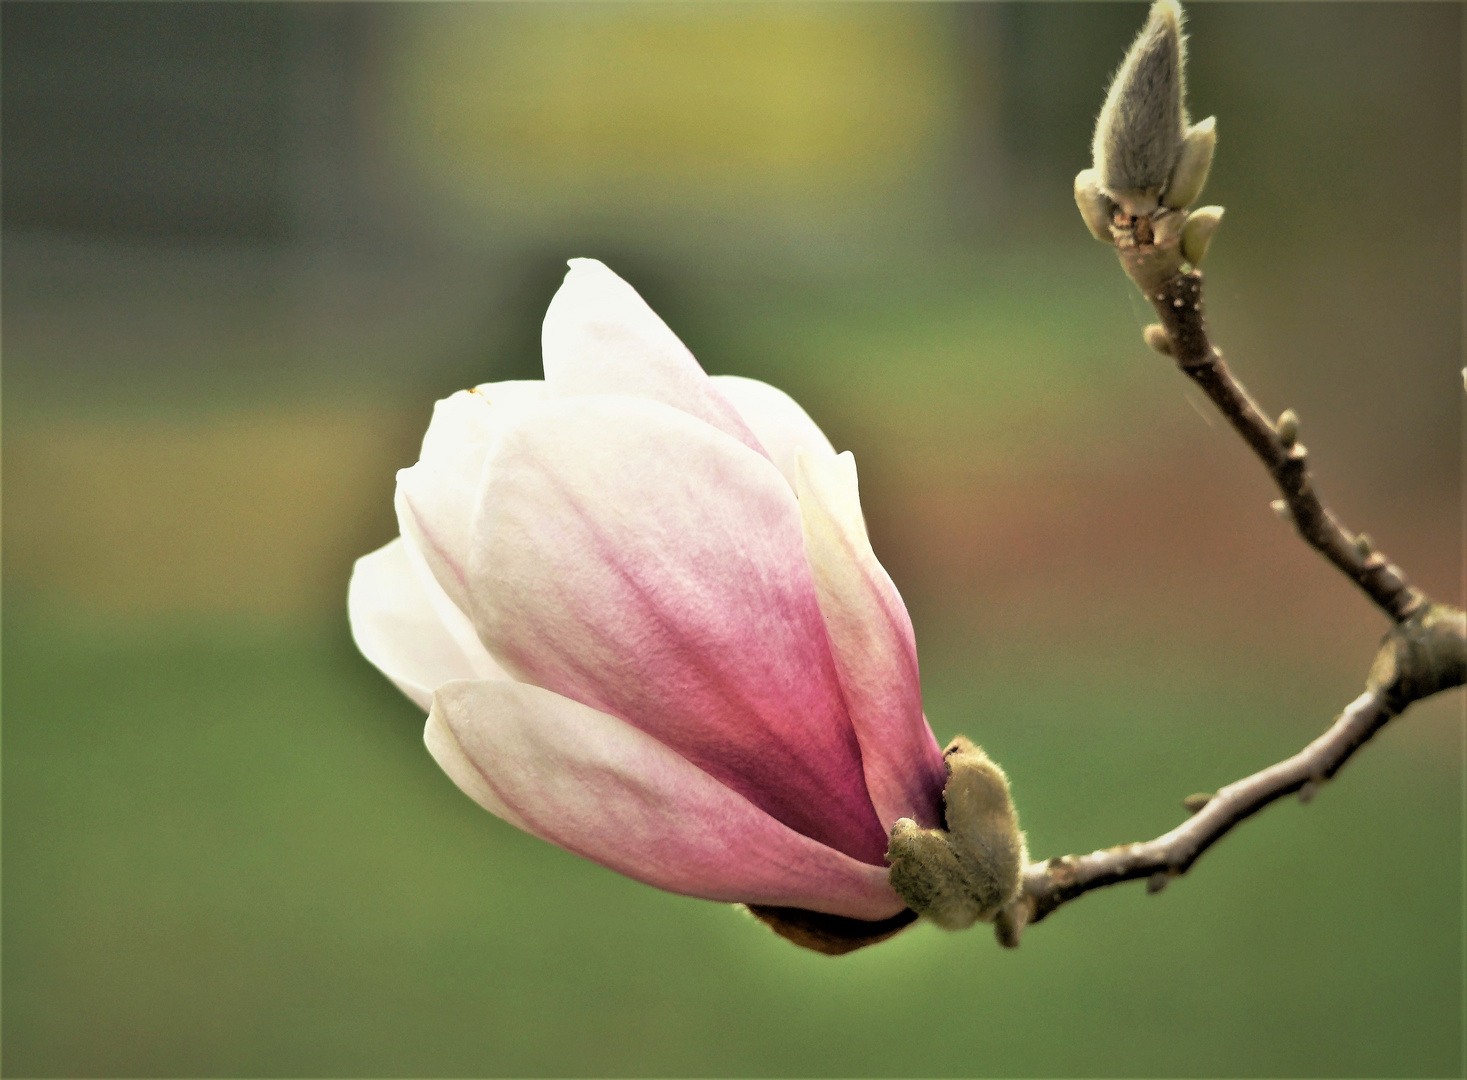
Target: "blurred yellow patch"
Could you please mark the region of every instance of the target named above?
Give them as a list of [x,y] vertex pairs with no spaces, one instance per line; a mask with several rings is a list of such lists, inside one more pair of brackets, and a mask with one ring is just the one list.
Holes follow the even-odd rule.
[[11,423],[5,435],[5,571],[7,588],[17,585],[37,599],[94,615],[178,612],[307,615],[344,607],[345,585],[353,559],[396,534],[390,510],[396,468],[410,464],[416,445],[409,434],[423,419],[359,406],[337,412],[253,412],[221,417],[103,422],[72,417]]
[[949,12],[922,5],[565,5],[451,5],[400,9],[401,30],[394,35],[387,87],[391,135],[418,167],[463,197],[499,207],[507,197],[532,203],[681,199],[724,205],[752,192],[776,191],[785,198],[866,199],[931,164],[960,117],[958,65]]

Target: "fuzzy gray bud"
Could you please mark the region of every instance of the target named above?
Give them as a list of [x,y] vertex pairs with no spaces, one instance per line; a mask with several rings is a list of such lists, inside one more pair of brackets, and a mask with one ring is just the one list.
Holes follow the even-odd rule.
[[1094,133],[1093,162],[1103,189],[1132,216],[1145,216],[1156,210],[1179,162],[1189,123],[1185,108],[1185,44],[1182,32],[1182,11],[1176,0],[1155,0],[1148,19],[1112,81]]

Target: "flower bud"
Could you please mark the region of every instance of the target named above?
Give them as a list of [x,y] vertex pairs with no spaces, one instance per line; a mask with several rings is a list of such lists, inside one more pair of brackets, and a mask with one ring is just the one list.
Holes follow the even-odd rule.
[[1151,6],[1149,19],[1131,47],[1110,86],[1096,126],[1093,141],[1093,164],[1104,191],[1134,217],[1146,216],[1156,210],[1181,157],[1188,121],[1183,103],[1185,48],[1181,31],[1182,11],[1176,0],[1159,0]]
[[1184,808],[1191,814],[1196,814],[1206,807],[1214,797],[1212,793],[1195,793],[1186,797],[1183,801]]

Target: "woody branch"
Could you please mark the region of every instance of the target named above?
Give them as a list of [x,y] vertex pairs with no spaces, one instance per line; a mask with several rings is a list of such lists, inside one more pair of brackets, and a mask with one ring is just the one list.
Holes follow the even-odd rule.
[[1096,238],[1114,245],[1123,267],[1155,309],[1159,322],[1145,328],[1145,342],[1174,361],[1205,393],[1267,469],[1283,497],[1272,504],[1305,541],[1360,588],[1393,621],[1358,697],[1348,705],[1329,729],[1295,755],[1207,795],[1190,796],[1184,803],[1194,816],[1156,839],[1028,863],[1019,895],[994,919],[1000,942],[1016,946],[1023,928],[1091,890],[1144,878],[1149,892],[1158,892],[1240,822],[1284,796],[1297,792],[1306,803],[1373,735],[1417,700],[1467,683],[1467,618],[1460,609],[1432,601],[1361,533],[1351,533],[1324,504],[1313,483],[1292,409],[1272,422],[1229,369],[1207,333],[1200,262],[1223,214],[1218,206],[1187,212],[1206,180],[1215,138],[1212,118],[1190,126],[1183,106],[1185,50],[1176,0],[1159,0],[1114,80],[1097,125],[1093,166],[1076,177],[1075,195],[1083,217]]

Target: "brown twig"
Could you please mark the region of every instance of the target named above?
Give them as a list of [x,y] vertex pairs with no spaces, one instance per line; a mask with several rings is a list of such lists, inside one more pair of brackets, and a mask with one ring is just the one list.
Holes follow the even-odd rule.
[[[1306,446],[1296,441],[1297,417],[1285,423],[1271,422],[1228,368],[1219,351],[1209,341],[1204,318],[1201,270],[1193,269],[1173,276],[1146,295],[1159,316],[1171,354],[1179,366],[1205,393],[1263,463],[1281,492],[1286,513],[1303,539],[1335,565],[1396,623],[1404,622],[1427,604],[1426,596],[1408,583],[1402,570],[1377,551],[1363,535],[1350,533],[1321,501],[1308,470]],[[1134,249],[1119,248],[1123,263]]]
[[1092,889],[1144,877],[1156,893],[1241,821],[1291,792],[1307,802],[1372,735],[1416,700],[1467,682],[1467,617],[1461,610],[1431,601],[1362,534],[1352,534],[1326,507],[1314,487],[1292,409],[1272,421],[1233,376],[1207,334],[1199,263],[1224,212],[1219,206],[1188,210],[1205,183],[1215,139],[1213,119],[1188,126],[1183,101],[1181,11],[1173,0],[1158,0],[1111,86],[1096,129],[1093,166],[1075,177],[1075,202],[1093,236],[1113,243],[1124,269],[1155,309],[1161,324],[1147,327],[1143,335],[1151,347],[1168,355],[1204,391],[1267,469],[1283,497],[1272,505],[1308,543],[1355,583],[1393,621],[1367,679],[1367,690],[1343,711],[1331,728],[1293,756],[1210,794],[1190,797],[1183,804],[1196,816],[1154,840],[1029,864],[1024,870],[1022,891],[998,916],[995,929],[1002,945],[1017,946],[1023,927]]
[[1208,337],[1204,320],[1200,270],[1178,271],[1156,284],[1146,271],[1156,263],[1155,248],[1135,242],[1135,233],[1117,222],[1118,252],[1130,275],[1141,284],[1162,322],[1165,349],[1216,405],[1267,468],[1284,497],[1283,503],[1301,536],[1357,584],[1394,622],[1372,667],[1365,692],[1350,704],[1327,731],[1294,756],[1224,787],[1214,795],[1189,798],[1185,803],[1195,816],[1157,839],[1029,864],[1025,871],[1023,892],[996,920],[997,937],[1005,946],[1015,946],[1025,925],[1041,920],[1063,904],[1097,888],[1145,877],[1148,892],[1157,893],[1242,820],[1294,791],[1306,803],[1372,735],[1413,702],[1467,682],[1467,615],[1455,608],[1432,602],[1362,537],[1352,537],[1324,505],[1312,485],[1304,447],[1296,442],[1297,419],[1287,412],[1278,423],[1271,422],[1229,370]]
[[1393,716],[1381,691],[1367,691],[1350,704],[1325,733],[1292,757],[1224,787],[1206,801],[1194,817],[1154,840],[1100,850],[1084,856],[1067,856],[1029,865],[1025,877],[1026,923],[1039,921],[1065,902],[1093,889],[1134,879],[1148,879],[1147,892],[1158,892],[1175,875],[1185,872],[1197,858],[1231,828],[1275,800],[1298,791],[1307,802],[1320,783],[1334,775],[1347,759]]
[[1061,905],[1089,891],[1128,880],[1147,879],[1147,892],[1159,892],[1172,877],[1186,872],[1197,858],[1237,824],[1276,800],[1296,791],[1305,803],[1382,727],[1416,700],[1467,682],[1467,615],[1446,605],[1434,604],[1389,632],[1373,667],[1367,690],[1346,708],[1329,729],[1294,756],[1222,788],[1215,795],[1189,798],[1186,803],[1196,816],[1156,839],[1096,851],[1084,856],[1066,856],[1030,864],[1025,871],[1023,894],[1004,914],[997,925],[999,940],[1014,946],[1024,925],[1043,919]]

